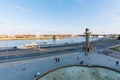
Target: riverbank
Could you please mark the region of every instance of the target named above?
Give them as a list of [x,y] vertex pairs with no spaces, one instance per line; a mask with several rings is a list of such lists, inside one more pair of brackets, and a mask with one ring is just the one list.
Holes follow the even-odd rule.
[[51,38],[0,38],[0,40],[49,40],[53,38]]
[[[16,34],[14,35],[0,35],[0,40],[33,40],[46,39],[60,39],[73,37],[71,34],[52,34],[48,35],[48,34],[39,35],[31,34]],[[78,35],[74,35],[74,37],[79,37]]]

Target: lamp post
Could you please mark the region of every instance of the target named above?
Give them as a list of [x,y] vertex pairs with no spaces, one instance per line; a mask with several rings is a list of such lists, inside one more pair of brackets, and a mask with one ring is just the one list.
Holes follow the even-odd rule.
[[8,59],[7,55],[8,49],[7,50],[8,46],[7,48],[8,45],[7,40],[5,41],[6,45],[5,57],[6,61]]
[[38,50],[40,50],[40,41],[41,37],[40,34],[40,30],[38,30],[38,37],[39,39],[38,44],[39,42],[38,46]]

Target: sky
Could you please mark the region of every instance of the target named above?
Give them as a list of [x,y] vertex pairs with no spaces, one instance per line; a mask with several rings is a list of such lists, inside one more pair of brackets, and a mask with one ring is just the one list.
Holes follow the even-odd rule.
[[67,34],[71,33],[72,34],[83,34],[85,30],[85,28],[89,28],[91,32],[91,33],[100,34],[120,34],[120,0],[0,0],[0,34],[63,34],[63,33]]

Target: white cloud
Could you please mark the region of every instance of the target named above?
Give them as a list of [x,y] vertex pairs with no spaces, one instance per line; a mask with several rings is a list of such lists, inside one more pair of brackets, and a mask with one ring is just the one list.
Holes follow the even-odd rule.
[[114,21],[115,22],[119,22],[120,20],[120,9],[115,9],[109,12],[110,19]]
[[12,5],[8,5],[8,7],[12,9],[14,7]]
[[15,9],[20,10],[24,12],[27,10],[23,7],[19,5],[13,4],[15,5],[9,5],[8,7],[12,9]]
[[0,25],[4,23],[0,22]]
[[115,9],[115,12],[119,12],[120,10],[119,9]]
[[14,5],[15,8],[21,10],[21,11],[25,11],[25,8],[22,7],[18,5]]
[[4,24],[1,18],[0,23],[0,25],[3,25]]

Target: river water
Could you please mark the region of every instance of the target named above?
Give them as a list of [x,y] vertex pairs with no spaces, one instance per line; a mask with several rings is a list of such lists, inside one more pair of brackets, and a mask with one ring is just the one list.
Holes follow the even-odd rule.
[[[13,47],[22,45],[28,43],[35,42],[39,42],[41,44],[46,44],[44,43],[53,44],[63,44],[67,43],[80,42],[85,41],[85,38],[83,37],[79,37],[75,38],[68,38],[57,40],[55,41],[51,39],[52,40],[1,40],[0,43],[0,47]],[[93,41],[99,39],[97,38],[92,38],[89,40]]]

